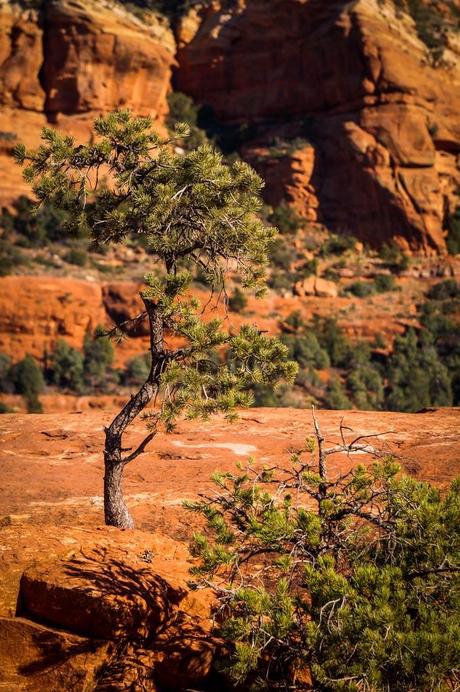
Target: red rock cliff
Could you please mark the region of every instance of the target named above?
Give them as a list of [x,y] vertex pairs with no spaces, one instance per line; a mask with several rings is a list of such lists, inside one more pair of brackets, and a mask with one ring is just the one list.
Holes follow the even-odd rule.
[[[189,11],[176,28],[176,39],[165,20],[154,13],[144,13],[142,21],[113,0],[48,0],[40,11],[24,9],[16,0],[0,0],[0,165],[4,171],[0,192],[0,201],[9,201],[28,189],[6,155],[17,140],[36,146],[41,128],[48,121],[85,139],[94,115],[124,105],[138,113],[154,115],[160,125],[167,108],[166,93],[171,87],[171,66],[178,60],[175,88],[190,94],[198,103],[210,105],[222,123],[253,124],[258,128],[241,153],[265,175],[267,200],[274,205],[287,198],[305,218],[325,223],[333,230],[350,232],[375,246],[394,237],[408,250],[432,254],[445,251],[445,237],[448,218],[458,204],[460,136],[460,68],[458,36],[451,27],[445,34],[443,55],[435,67],[410,15],[396,10],[392,0],[271,0],[208,1]],[[436,4],[441,15],[447,1],[419,0]]]
[[96,115],[121,107],[127,107],[140,114],[149,114],[161,124],[167,110],[166,95],[170,87],[171,67],[174,61],[174,39],[168,25],[153,14],[147,14],[144,23],[118,5],[103,0],[48,0],[40,11],[22,8],[18,2],[0,2],[0,164],[6,173],[0,191],[1,200],[8,201],[27,189],[21,179],[21,173],[7,157],[9,149],[19,140],[31,145],[37,145],[41,128],[49,121],[81,138],[88,138],[90,124]]
[[[220,121],[235,123],[258,123],[258,138],[246,146],[245,155],[267,177],[267,199],[276,204],[286,195],[306,218],[323,221],[337,230],[347,230],[373,244],[395,236],[406,248],[430,253],[443,250],[446,215],[457,204],[454,193],[460,181],[457,157],[460,150],[460,69],[452,32],[440,66],[432,67],[412,19],[407,14],[396,14],[392,3],[363,0],[355,2],[312,0],[274,0],[268,3],[257,0],[239,0],[230,11],[216,2],[201,11],[192,10],[179,29],[177,88],[188,93],[198,102],[211,105]],[[289,140],[300,138],[287,154],[276,150],[276,136]]]

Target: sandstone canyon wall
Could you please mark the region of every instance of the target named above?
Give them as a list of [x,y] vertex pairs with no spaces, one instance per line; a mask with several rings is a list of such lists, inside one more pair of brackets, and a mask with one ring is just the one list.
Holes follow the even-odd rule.
[[239,150],[266,178],[266,198],[274,206],[286,198],[306,219],[323,223],[336,232],[349,232],[376,246],[394,237],[405,249],[430,254],[444,252],[447,220],[458,204],[460,137],[460,42],[454,29],[445,34],[443,57],[435,67],[410,15],[397,10],[392,0],[239,0],[196,3],[174,26],[174,34],[166,18],[147,11],[139,18],[115,0],[48,0],[39,11],[25,8],[17,0],[0,0],[0,165],[2,169],[0,200],[7,202],[27,189],[7,155],[17,140],[36,146],[41,126],[48,121],[83,138],[94,115],[122,105],[153,116],[160,127],[167,110],[167,92],[173,87],[190,95],[199,104],[211,107],[220,123],[246,127],[252,134]]
[[[418,37],[414,22],[407,14],[397,13],[393,3],[362,0],[354,2],[314,0],[275,0],[269,3],[256,1],[237,2],[231,11],[214,7],[192,13],[182,22],[179,35],[177,87],[202,103],[211,104],[218,118],[231,123],[256,123],[259,137],[245,145],[245,155],[266,176],[268,200],[277,205],[285,195],[304,217],[323,222],[338,231],[348,231],[375,245],[394,236],[409,249],[421,249],[428,253],[443,249],[447,213],[458,203],[454,195],[460,181],[458,158],[460,150],[460,71],[454,31],[438,68],[431,66],[426,47]],[[291,151],[284,154],[271,145],[279,139],[291,141]]]
[[37,146],[41,128],[49,122],[83,139],[89,138],[91,121],[98,115],[120,107],[129,108],[141,115],[150,115],[161,125],[167,109],[166,95],[169,88],[175,48],[173,35],[167,23],[152,13],[145,15],[144,22],[109,0],[48,0],[38,9],[24,9],[21,3],[4,0],[0,4],[0,164],[2,172],[0,200],[7,202],[28,189],[21,179],[21,172],[13,164],[8,155],[17,141],[23,141],[30,146]]

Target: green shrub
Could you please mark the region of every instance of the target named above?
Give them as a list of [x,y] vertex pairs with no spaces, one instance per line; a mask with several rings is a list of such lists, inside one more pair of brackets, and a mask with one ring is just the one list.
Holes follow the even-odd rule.
[[327,257],[331,255],[340,255],[345,252],[354,248],[356,244],[357,240],[354,236],[348,235],[338,235],[330,234],[328,238],[321,247],[320,254],[323,257]]
[[328,354],[333,367],[347,367],[353,348],[334,318],[320,318],[315,316],[312,322],[312,329],[315,334],[322,348],[326,350]]
[[374,282],[375,291],[378,293],[382,293],[396,290],[396,285],[394,277],[391,275],[380,274],[375,277]]
[[[448,24],[436,5],[432,5],[421,0],[395,0],[396,6],[410,14],[414,21],[418,37],[427,47],[433,65],[437,66],[441,64],[443,55],[447,44],[445,30]],[[454,12],[456,8],[456,4],[451,0],[446,3]]]
[[355,407],[361,410],[381,410],[384,405],[384,385],[382,377],[376,368],[368,361],[358,365],[351,370],[347,376],[346,384],[349,395]]
[[247,298],[245,294],[237,287],[235,287],[233,294],[229,297],[228,304],[230,310],[234,312],[242,312],[246,308],[247,304]]
[[114,357],[114,348],[112,343],[105,333],[103,327],[97,327],[93,335],[86,334],[84,341],[83,355],[84,361],[83,365],[84,373],[84,380],[87,386],[105,389],[110,381],[115,378],[115,374],[111,368]]
[[427,297],[432,300],[441,301],[453,299],[460,297],[460,283],[453,279],[448,279],[431,286],[427,293]]
[[388,391],[386,398],[386,404],[389,410],[409,412],[432,406],[451,406],[453,402],[451,379],[448,369],[439,358],[433,338],[427,331],[418,338],[413,330],[409,330],[405,335],[396,337],[393,352],[389,358],[387,367]]
[[192,571],[198,584],[215,585],[219,605],[216,632],[224,641],[225,657],[220,666],[239,690],[367,690],[401,692],[409,690],[455,689],[460,682],[459,661],[460,624],[459,620],[460,480],[455,481],[443,498],[433,486],[400,475],[400,469],[391,457],[341,473],[329,471],[330,455],[338,451],[353,453],[369,447],[369,440],[361,441],[356,434],[333,448],[325,448],[318,425],[316,439],[308,439],[305,448],[292,454],[291,465],[271,463],[270,469],[251,462],[237,473],[215,473],[213,479],[217,490],[201,501],[187,503],[187,508],[203,516],[208,531],[195,534],[191,549],[199,563]]
[[86,250],[77,248],[71,248],[68,253],[64,254],[64,260],[69,263],[74,265],[84,267],[87,263],[88,259],[88,255]]
[[289,349],[290,358],[298,363],[300,368],[307,369],[311,368],[318,369],[326,369],[331,365],[327,351],[321,347],[315,334],[306,332],[301,335],[290,335],[284,334],[280,337],[282,341]]
[[5,403],[1,401],[0,402],[0,414],[14,413],[14,409],[9,406]]
[[11,274],[13,270],[21,265],[25,264],[26,261],[23,255],[7,240],[0,238],[0,276],[5,276]]
[[326,407],[335,410],[344,410],[352,408],[352,404],[346,393],[346,392],[339,378],[337,377],[332,377],[328,384],[325,395]]
[[277,407],[280,405],[279,398],[275,392],[272,388],[266,385],[256,385],[252,388],[253,398],[253,406],[258,407]]
[[31,355],[26,355],[23,359],[14,365],[11,369],[11,377],[15,387],[15,391],[23,397],[26,402],[28,413],[38,413],[42,412],[42,407],[39,400],[39,395],[43,392],[45,383],[42,371],[37,364],[36,360]]
[[69,237],[65,227],[66,213],[49,204],[44,204],[37,210],[35,204],[25,196],[21,196],[14,202],[14,212],[3,209],[0,219],[0,225],[4,226],[8,233],[13,231],[20,236],[19,244],[28,247],[39,247],[44,246],[51,242],[61,242]]
[[36,397],[43,392],[44,386],[44,381],[43,374],[36,361],[32,356],[26,355],[23,359],[13,366],[12,371],[12,376],[14,383],[16,392],[26,397]]
[[289,271],[293,262],[296,260],[296,253],[292,246],[282,238],[277,238],[271,243],[270,247],[269,256],[271,265],[278,269],[285,271]]
[[197,123],[198,113],[198,108],[190,97],[180,92],[171,92],[168,97],[169,112],[167,118],[167,125],[172,131],[177,122],[184,122],[190,127],[190,133],[188,137],[184,137],[181,141],[181,145],[187,150],[192,150],[198,147],[209,142],[205,131],[198,127]]
[[[137,15],[142,19],[146,10],[155,11],[167,17],[172,21],[184,14],[192,7],[198,3],[198,0],[118,0],[121,4],[125,5],[127,9]],[[36,2],[39,0],[31,0]]]
[[345,290],[348,293],[360,298],[367,297],[374,294],[374,285],[370,282],[356,281],[347,286]]
[[11,376],[11,358],[6,354],[0,351],[0,392],[5,393],[11,393],[14,389],[14,383]]
[[278,228],[281,234],[290,235],[294,235],[304,226],[305,222],[297,213],[293,207],[283,202],[282,204],[275,208],[271,214],[269,214],[268,219],[269,223]]
[[149,354],[143,354],[135,357],[129,360],[126,364],[125,370],[123,374],[123,383],[129,386],[141,385],[146,381],[150,371],[151,362],[151,358]]
[[318,261],[315,257],[313,259],[306,261],[296,269],[296,280],[300,280],[309,276],[316,275],[318,270]]
[[[451,307],[455,299],[449,299],[444,302],[434,301],[427,301],[420,308],[420,322],[427,331],[434,344],[439,360],[448,369],[451,385],[453,406],[460,406],[460,325],[445,314],[443,307]],[[431,289],[439,290],[441,294],[445,296],[446,287],[449,291],[449,286],[443,287],[444,281]]]
[[457,206],[455,212],[449,217],[448,224],[448,233],[446,243],[449,254],[455,255],[460,253],[460,206]]
[[307,139],[302,137],[297,137],[292,139],[288,139],[275,136],[268,142],[268,154],[270,158],[283,158],[291,155],[301,149],[312,146],[311,142]]
[[76,349],[67,344],[64,340],[60,339],[56,344],[52,355],[50,367],[50,381],[58,387],[71,390],[77,393],[82,393],[84,386],[84,376],[83,355]]
[[409,265],[409,258],[394,241],[387,244],[383,244],[379,251],[379,255],[382,260],[385,267],[398,274],[408,269]]

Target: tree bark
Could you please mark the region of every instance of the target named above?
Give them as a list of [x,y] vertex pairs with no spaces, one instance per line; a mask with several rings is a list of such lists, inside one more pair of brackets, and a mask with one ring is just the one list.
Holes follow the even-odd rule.
[[126,429],[150,402],[158,389],[160,378],[167,361],[167,355],[163,347],[163,320],[157,306],[153,301],[143,298],[149,322],[150,334],[150,349],[152,360],[149,376],[138,392],[131,398],[105,431],[106,435],[104,455],[105,472],[104,479],[104,505],[105,523],[121,528],[134,528],[134,522],[123,497],[122,484],[124,467],[144,451],[147,444],[155,435],[155,431],[149,433],[136,450],[127,456],[123,457],[122,437]]

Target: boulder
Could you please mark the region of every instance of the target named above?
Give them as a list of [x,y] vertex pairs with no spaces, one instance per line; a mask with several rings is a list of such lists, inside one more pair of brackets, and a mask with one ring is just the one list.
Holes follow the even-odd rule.
[[336,297],[338,296],[338,288],[337,284],[329,280],[314,276],[310,276],[303,280],[296,283],[293,288],[294,294],[298,296]]
[[[134,531],[121,531],[107,527],[96,530],[51,527],[17,527],[10,525],[1,530],[0,541],[8,559],[0,568],[0,683],[19,689],[59,691],[65,689],[86,691],[91,689],[124,690],[132,684],[132,689],[155,690],[157,682],[169,689],[189,687],[209,676],[218,643],[210,632],[210,615],[213,599],[210,591],[189,592],[189,555],[185,545],[161,535]],[[9,606],[17,602],[16,611]]]
[[23,618],[0,618],[0,689],[9,690],[22,690],[58,692],[69,689],[73,692],[83,692],[94,688],[97,669],[107,661],[110,648],[108,643],[82,637],[33,622]]

